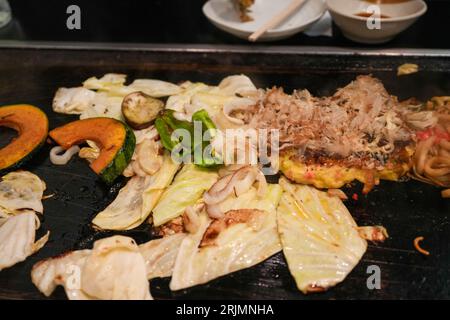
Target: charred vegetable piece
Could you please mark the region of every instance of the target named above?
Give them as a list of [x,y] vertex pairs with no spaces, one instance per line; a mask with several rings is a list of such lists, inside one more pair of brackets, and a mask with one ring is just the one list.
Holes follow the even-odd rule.
[[149,127],[157,117],[160,112],[164,109],[164,104],[161,100],[153,98],[149,96],[142,92],[134,92],[129,94],[123,99],[122,106],[122,112],[124,116],[127,123],[134,129],[143,129]]
[[67,149],[74,145],[82,143],[88,140],[94,141],[100,148],[100,156],[90,164],[91,169],[107,184],[111,184],[124,170],[130,162],[135,148],[136,142],[135,136],[132,130],[123,122],[110,118],[90,118],[72,122],[50,131],[50,137],[58,144],[65,149]]
[[38,108],[30,105],[12,105],[0,107],[0,126],[11,128],[18,132],[18,137],[14,139],[7,145],[0,149],[0,172],[11,170],[21,166],[25,161],[29,160],[32,156],[45,142],[48,132],[48,119],[45,113]]

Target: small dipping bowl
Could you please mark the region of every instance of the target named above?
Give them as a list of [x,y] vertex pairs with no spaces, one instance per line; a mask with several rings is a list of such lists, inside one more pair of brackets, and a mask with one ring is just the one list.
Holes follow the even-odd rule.
[[427,6],[425,2],[421,0],[400,0],[380,1],[384,4],[377,4],[376,1],[352,0],[327,0],[328,9],[334,21],[344,34],[344,36],[353,41],[366,44],[377,44],[387,42],[391,40],[397,35],[409,27],[421,16],[427,11]]

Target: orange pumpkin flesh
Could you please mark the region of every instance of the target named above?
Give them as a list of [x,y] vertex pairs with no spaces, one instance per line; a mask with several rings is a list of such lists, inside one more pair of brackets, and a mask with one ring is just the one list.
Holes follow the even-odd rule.
[[48,133],[48,120],[46,114],[38,108],[30,105],[12,105],[0,107],[0,126],[8,127],[17,131],[18,136],[7,145],[0,149],[0,171],[11,169],[18,167],[26,160],[44,143]]
[[106,183],[111,183],[125,168],[131,159],[134,150],[135,140],[133,132],[123,123],[117,120],[110,118],[89,118],[91,119],[78,120],[57,128],[50,131],[49,135],[54,141],[64,149],[68,149],[74,145],[83,143],[87,140],[93,141],[100,147],[100,154],[98,158],[92,162],[90,166],[93,171],[104,179]]

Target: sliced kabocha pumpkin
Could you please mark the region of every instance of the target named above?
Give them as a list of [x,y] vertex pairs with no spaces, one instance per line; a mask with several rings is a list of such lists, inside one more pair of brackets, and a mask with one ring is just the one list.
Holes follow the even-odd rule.
[[51,130],[49,134],[52,139],[64,149],[68,149],[73,146],[84,142],[88,140],[94,141],[100,148],[100,156],[90,164],[91,169],[107,184],[111,184],[125,169],[131,160],[136,144],[135,136],[132,130],[124,123],[115,119],[109,118],[91,118],[72,122],[58,128]]
[[0,107],[0,126],[7,127],[17,131],[18,136],[12,140],[9,144],[0,149],[0,173],[15,169],[31,158],[34,153],[45,143],[48,132],[48,119],[45,113],[38,108],[30,105],[11,105]]

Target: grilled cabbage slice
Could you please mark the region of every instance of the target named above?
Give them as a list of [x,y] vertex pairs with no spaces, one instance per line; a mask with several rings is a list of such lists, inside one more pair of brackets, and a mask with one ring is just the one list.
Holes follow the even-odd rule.
[[122,236],[112,236],[95,242],[92,250],[84,250],[76,251],[42,261],[33,266],[31,274],[32,280],[36,287],[48,297],[58,285],[64,286],[69,299],[78,300],[93,300],[97,299],[108,300],[145,300],[152,299],[150,293],[145,262],[136,243],[131,238]]
[[281,246],[277,230],[275,209],[278,203],[281,193],[279,185],[269,185],[267,195],[261,199],[256,199],[256,190],[253,188],[227,204],[230,209],[222,219],[212,221],[203,210],[199,215],[199,227],[195,233],[187,235],[182,242],[176,260],[170,285],[170,290],[178,290],[202,284],[230,273],[253,266],[263,261],[281,250]]
[[160,239],[150,241],[139,246],[142,255],[145,261],[147,269],[147,278],[150,279],[161,277],[171,277],[173,269],[180,245],[186,235],[185,233],[175,233],[177,234],[170,235]]
[[31,273],[31,278],[34,285],[47,297],[51,295],[58,285],[64,286],[66,294],[69,300],[87,300],[89,299],[83,291],[82,293],[80,281],[81,271],[87,257],[91,252],[91,250],[77,250],[79,251],[68,252],[56,257],[40,261],[33,266]]
[[114,236],[96,242],[91,253],[86,259],[85,263],[82,269],[81,282],[81,289],[88,295],[97,299],[108,300],[147,300],[151,299],[145,262],[134,240],[128,237],[120,236]]
[[187,164],[180,171],[175,178],[173,183],[165,190],[158,203],[153,210],[153,221],[155,226],[159,226],[181,215],[188,206],[192,206],[200,199],[204,192],[210,188],[217,180],[218,176],[217,172],[208,169],[204,169],[192,164]]
[[285,256],[291,273],[295,280],[299,290],[305,293],[325,290],[343,281],[360,260],[367,248],[367,242],[361,238],[358,232],[356,223],[340,199],[336,197],[332,197],[325,193],[308,186],[291,184],[284,178],[280,178],[280,184],[284,191],[277,212],[278,228]]
[[219,206],[222,212],[226,212],[230,210],[247,209],[257,209],[275,213],[281,197],[282,193],[282,188],[277,184],[268,184],[266,195],[263,197],[257,197],[257,189],[253,186],[246,192],[241,195],[237,197],[232,195],[219,204]]
[[59,88],[55,94],[52,106],[54,111],[59,113],[72,114],[80,114],[90,107],[96,96],[96,92],[87,89],[82,87],[75,87],[73,88]]
[[42,199],[43,193],[46,188],[45,184],[38,176],[27,171],[15,171],[7,174],[0,179],[0,208],[11,214],[19,213],[23,209],[31,209],[42,214],[43,210]]
[[174,178],[180,164],[173,162],[168,154],[165,153],[162,166],[154,175],[145,177],[135,176],[129,180],[126,186],[121,190],[116,198],[106,209],[101,212],[94,218],[93,223],[98,227],[102,229],[113,230],[127,230],[135,228],[145,221],[165,190]]
[[6,219],[0,227],[0,270],[10,267],[26,259],[26,258],[42,248],[48,240],[49,236],[49,232],[35,243],[35,233],[39,226],[39,221],[34,211],[26,210],[16,215],[13,215]]
[[166,109],[174,110],[176,119],[191,121],[192,114],[202,109],[206,110],[218,127],[223,130],[221,125],[224,120],[224,116],[221,112],[226,104],[230,104],[241,105],[245,104],[248,99],[242,98],[247,96],[247,93],[256,91],[256,88],[249,78],[243,75],[233,75],[223,79],[218,86],[210,86],[203,83],[196,83],[186,82],[181,85],[181,91],[177,94],[169,97],[166,104]]

